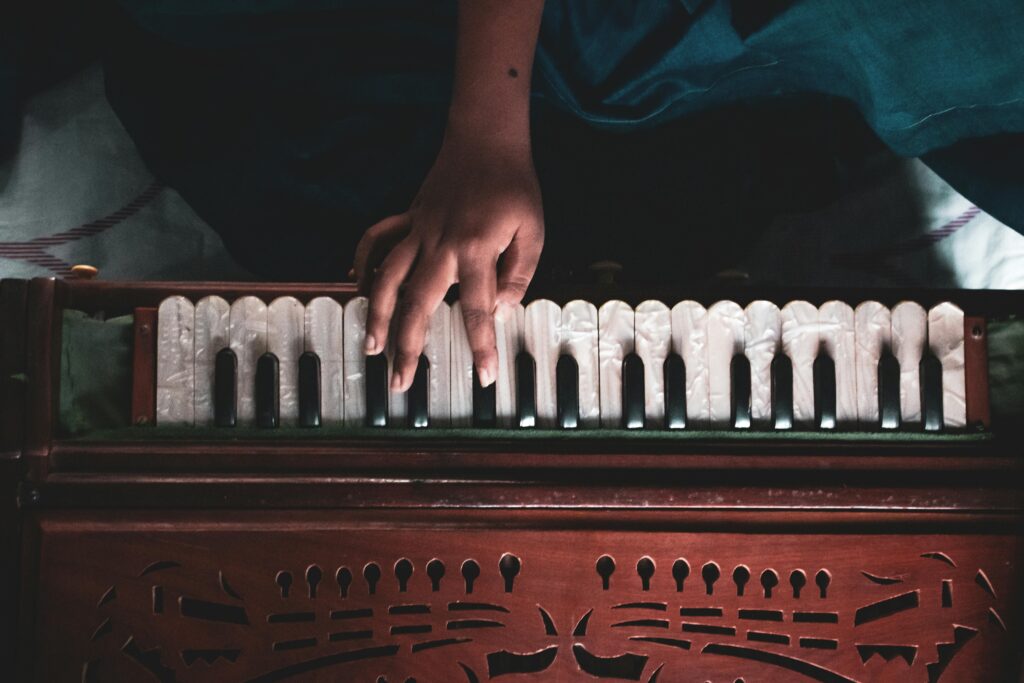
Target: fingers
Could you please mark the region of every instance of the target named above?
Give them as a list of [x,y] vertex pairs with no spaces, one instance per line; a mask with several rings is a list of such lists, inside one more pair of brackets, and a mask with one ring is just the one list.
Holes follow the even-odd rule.
[[387,341],[390,322],[398,299],[399,289],[415,261],[419,248],[418,241],[407,238],[394,247],[382,263],[374,279],[370,294],[366,328],[365,350],[368,355],[376,355],[383,350]]
[[371,288],[375,268],[379,266],[392,247],[409,232],[411,225],[408,214],[401,214],[386,218],[372,226],[364,234],[357,246],[355,254],[352,272],[358,283],[361,291],[365,293]]
[[391,390],[399,392],[408,390],[413,381],[418,362],[424,346],[424,341],[431,317],[444,298],[448,289],[454,281],[454,266],[424,253],[398,304],[398,324],[393,344],[396,351],[393,366]]
[[495,381],[497,370],[497,354],[494,321],[495,298],[497,286],[496,267],[496,259],[475,258],[462,260],[459,265],[460,274],[460,301],[469,344],[472,351],[480,383],[484,388]]
[[543,246],[543,229],[535,227],[528,229],[521,229],[516,234],[506,250],[499,266],[496,302],[498,307],[514,307],[521,302],[534,275],[538,264]]

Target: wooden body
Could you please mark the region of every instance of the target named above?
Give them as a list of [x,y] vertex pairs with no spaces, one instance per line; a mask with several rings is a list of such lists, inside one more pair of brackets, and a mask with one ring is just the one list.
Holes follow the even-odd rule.
[[[24,323],[3,328],[5,381],[24,357],[24,391],[5,383],[3,445],[7,476],[1,529],[21,530],[20,577],[3,576],[6,600],[21,581],[17,644],[19,681],[473,681],[498,680],[775,681],[1015,681],[1021,671],[1023,547],[1020,456],[1006,440],[929,442],[787,442],[649,441],[602,436],[571,440],[447,440],[381,437],[209,441],[151,438],[112,442],[60,440],[54,432],[62,308],[118,314],[156,305],[166,293],[240,295],[351,296],[350,288],[314,286],[72,283],[3,283],[3,310],[25,310]],[[1019,294],[899,293],[901,298],[957,301],[970,315],[985,316],[1024,310]],[[808,293],[760,292],[756,295],[785,301]],[[598,301],[603,292],[566,292]],[[8,489],[21,487],[16,512]],[[851,293],[827,293],[812,298],[850,298]]]

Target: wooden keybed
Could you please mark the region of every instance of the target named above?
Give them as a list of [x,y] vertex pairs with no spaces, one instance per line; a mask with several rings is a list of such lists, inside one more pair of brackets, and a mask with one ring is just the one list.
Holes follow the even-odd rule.
[[[500,675],[509,680],[878,680],[1014,681],[1020,669],[1024,505],[1014,433],[1000,431],[916,440],[739,440],[591,437],[557,439],[397,437],[384,433],[325,438],[190,438],[137,427],[129,439],[64,439],[56,433],[62,310],[71,309],[113,316],[156,305],[167,295],[352,296],[351,286],[244,284],[65,282],[5,280],[0,288],[3,362],[2,461],[4,550],[20,549],[20,561],[3,568],[4,601],[20,603],[17,628],[3,638],[23,680],[233,680],[474,681]],[[701,299],[853,299],[953,301],[979,320],[1024,313],[1021,293],[716,290],[684,293]],[[561,289],[557,298],[672,298],[678,290]],[[984,363],[984,328],[967,353],[970,379]],[[987,392],[968,380],[968,406],[976,423]]]

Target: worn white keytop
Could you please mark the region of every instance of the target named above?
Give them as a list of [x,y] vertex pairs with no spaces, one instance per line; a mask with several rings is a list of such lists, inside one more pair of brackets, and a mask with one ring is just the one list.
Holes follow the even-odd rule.
[[671,338],[672,326],[670,309],[661,301],[649,300],[640,303],[635,309],[634,322],[635,352],[644,363],[645,416],[647,425],[663,425],[665,414],[665,396],[664,365],[671,349]]
[[448,427],[451,423],[451,333],[452,317],[450,305],[442,302],[431,316],[425,338],[423,352],[428,364],[427,408],[430,427]]
[[872,426],[880,420],[880,411],[878,391],[878,366],[883,350],[891,346],[891,314],[889,309],[877,301],[867,301],[859,304],[855,310],[855,343],[858,407],[858,418],[863,426]]
[[451,370],[450,375],[450,419],[452,427],[467,427],[472,425],[473,407],[473,381],[474,367],[472,351],[470,347],[460,301],[450,306],[450,336],[451,340],[450,353]]
[[626,302],[611,299],[599,308],[599,354],[600,372],[601,426],[605,428],[619,428],[622,422],[623,376],[623,362],[626,356],[634,351],[634,311]]
[[181,296],[173,296],[162,301],[158,310],[157,362],[156,375],[156,421],[158,425],[193,425],[195,413],[194,394],[195,389],[194,342],[195,309],[191,301]]
[[266,304],[257,297],[244,296],[231,303],[229,318],[229,335],[230,347],[236,355],[237,367],[236,381],[237,411],[237,425],[242,426],[255,426],[255,382],[257,361],[260,356],[267,351],[267,335],[268,321]]
[[195,374],[195,426],[213,426],[215,419],[214,399],[216,355],[229,346],[229,324],[230,306],[226,300],[218,296],[209,296],[199,300],[195,306],[195,352],[194,356]]
[[920,365],[927,340],[927,313],[918,303],[903,301],[893,307],[891,312],[892,338],[892,351],[900,366],[900,391],[901,421],[905,424],[918,424],[922,421],[921,404]]
[[324,426],[336,426],[344,423],[344,354],[343,347],[344,329],[343,308],[340,303],[329,297],[316,297],[305,306],[304,319],[304,350],[316,354],[320,362],[320,404],[321,421]]
[[366,323],[368,308],[367,298],[359,296],[349,300],[344,307],[343,323],[344,327],[343,350],[343,365],[345,426],[352,428],[365,426],[366,416],[366,380],[365,345]]
[[928,346],[942,365],[942,386],[944,426],[954,428],[966,427],[966,395],[964,330],[964,312],[953,303],[946,302],[935,306],[928,313]]
[[858,415],[856,360],[855,314],[853,308],[849,304],[839,301],[828,301],[821,305],[818,312],[820,345],[818,353],[826,353],[833,361],[835,369],[836,397],[836,419],[838,427],[848,427],[857,423]]
[[495,392],[496,422],[499,427],[508,428],[513,426],[518,410],[518,391],[516,369],[516,358],[525,348],[525,308],[520,304],[500,312],[495,321],[498,358],[498,372]]
[[554,302],[547,300],[536,300],[528,305],[525,311],[526,349],[533,358],[535,365],[536,408],[537,412],[537,426],[543,428],[551,428],[556,425],[557,411],[557,385],[556,368],[560,350],[561,308]]
[[745,314],[743,308],[733,301],[720,301],[711,306],[708,312],[708,356],[710,420],[713,425],[724,426],[729,424],[732,412],[731,397],[731,365],[733,357],[743,353],[744,341]]
[[708,313],[704,306],[695,301],[686,300],[676,304],[672,309],[672,351],[682,357],[685,367],[685,387],[687,418],[689,424],[704,425],[711,421],[708,344]]
[[584,428],[594,428],[600,425],[599,359],[598,344],[598,310],[591,302],[575,300],[567,303],[562,309],[560,339],[561,353],[571,356],[575,359],[578,369],[578,387],[580,426]]
[[788,303],[781,309],[782,323],[782,348],[792,363],[793,387],[793,412],[794,422],[800,426],[807,426],[813,423],[815,410],[813,367],[819,344],[818,319],[818,308],[809,302],[797,300]]
[[782,321],[780,309],[772,302],[760,300],[749,303],[745,310],[744,352],[750,363],[751,371],[751,417],[754,422],[764,424],[771,418],[772,400],[771,363],[781,349]]
[[267,350],[278,358],[279,366],[279,417],[281,426],[295,426],[298,422],[298,359],[304,349],[304,307],[295,297],[285,296],[274,300],[267,306],[268,316]]

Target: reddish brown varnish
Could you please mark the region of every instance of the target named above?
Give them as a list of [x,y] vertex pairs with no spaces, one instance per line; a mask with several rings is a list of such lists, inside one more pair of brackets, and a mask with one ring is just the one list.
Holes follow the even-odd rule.
[[[5,426],[6,479],[20,490],[16,508],[6,487],[0,528],[21,533],[19,575],[0,574],[4,600],[19,600],[18,626],[4,644],[17,643],[16,681],[78,681],[518,681],[1013,681],[1020,675],[1024,546],[1020,455],[1012,434],[944,442],[806,442],[628,441],[605,436],[580,441],[394,438],[169,440],[144,427],[131,439],[114,442],[65,440],[55,432],[61,312],[65,307],[114,315],[156,305],[168,294],[200,296],[353,295],[351,286],[38,281],[19,286],[0,284],[0,310],[27,310],[24,321],[0,328],[3,368],[23,368],[28,392],[6,391],[25,416],[21,435]],[[925,305],[948,299],[982,320],[1024,311],[1024,294],[972,292],[685,291],[698,299],[916,300]],[[984,334],[967,345],[969,416],[985,424],[976,373],[984,366]],[[639,293],[603,290],[565,292],[565,296],[678,299],[681,292],[665,289]]]

